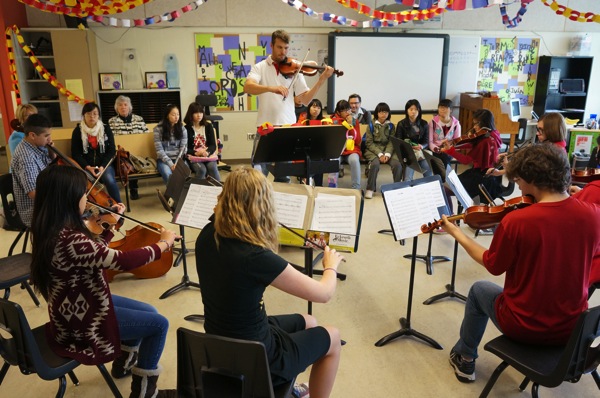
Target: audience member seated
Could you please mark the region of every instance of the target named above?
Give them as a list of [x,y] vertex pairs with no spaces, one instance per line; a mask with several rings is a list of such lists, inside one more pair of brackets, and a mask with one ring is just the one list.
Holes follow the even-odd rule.
[[[360,125],[357,119],[355,122],[350,111],[350,104],[345,100],[341,100],[337,102],[335,109],[335,114],[332,119],[335,124],[345,124],[346,128],[348,129],[346,135],[346,144],[343,150],[340,158],[340,162],[346,162],[350,165],[351,173],[351,187],[354,189],[361,189],[361,169],[360,158],[362,157],[361,146],[362,138],[360,134]],[[337,182],[337,174],[336,172],[335,177]]]
[[99,106],[95,103],[86,103],[82,109],[82,120],[73,131],[71,139],[71,154],[73,158],[79,165],[83,169],[96,179],[100,176],[100,181],[104,184],[110,197],[118,203],[121,202],[120,192],[115,177],[115,172],[114,163],[108,164],[115,157],[116,151],[114,137],[109,126],[102,123],[101,120]]
[[[493,275],[505,275],[504,288],[488,281],[479,281],[473,284],[468,295],[458,341],[451,350],[449,360],[459,381],[472,383],[475,379],[475,361],[478,356],[478,347],[482,339],[489,319],[507,337],[526,344],[547,345],[565,345],[581,313],[587,309],[589,277],[594,257],[600,255],[600,207],[569,197],[570,167],[565,151],[550,145],[532,145],[516,151],[506,166],[507,177],[517,183],[523,195],[532,195],[536,204],[508,213],[500,223],[488,249],[478,244],[443,216],[443,227],[467,252],[474,260],[482,265]],[[565,236],[569,236],[569,244],[565,246]]]
[[367,186],[365,194],[365,199],[371,199],[376,189],[377,178],[379,170],[381,164],[388,164],[392,171],[394,183],[402,181],[402,165],[397,155],[394,150],[390,139],[395,133],[393,124],[390,120],[390,109],[388,104],[384,103],[379,103],[376,107],[374,113],[376,118],[372,129],[367,129],[366,138],[366,149],[364,156],[369,162],[369,173],[367,181]]
[[[421,119],[421,106],[418,100],[412,99],[405,104],[405,118],[398,123],[396,129],[396,137],[409,143],[413,150],[419,165],[423,171],[423,175],[426,177],[433,175],[431,169],[423,154],[423,150],[428,147],[429,138],[427,122]],[[414,170],[404,165],[405,180],[412,181],[414,176]]]
[[23,126],[28,117],[33,114],[37,114],[38,112],[37,108],[31,104],[22,104],[17,107],[15,114],[16,119],[11,120],[11,126],[13,130],[8,140],[8,145],[10,152],[11,156],[14,155],[17,145],[23,140],[25,136],[25,132],[23,130]]
[[176,165],[178,159],[182,157],[188,151],[187,142],[188,142],[187,131],[183,126],[180,117],[180,113],[177,105],[169,104],[166,108],[162,119],[154,129],[154,140],[157,157],[157,168],[162,177],[166,185]]
[[442,99],[438,105],[438,114],[434,116],[429,125],[429,148],[433,153],[434,156],[441,160],[446,168],[450,163],[452,158],[446,153],[437,150],[441,144],[443,140],[453,140],[459,138],[461,135],[461,127],[459,121],[451,115],[452,102],[448,99]]
[[[217,145],[215,132],[211,122],[205,119],[203,107],[197,103],[193,102],[189,106],[185,116],[184,121],[188,139],[188,161],[192,170],[198,178],[205,179],[207,174],[218,181],[220,181],[220,175],[218,170]],[[201,161],[197,161],[192,157],[205,158],[215,157],[215,160],[202,159]]]
[[[137,134],[148,133],[149,131],[142,117],[132,113],[133,110],[130,98],[126,96],[121,95],[116,98],[114,107],[117,115],[109,119],[109,125],[114,135]],[[128,181],[131,199],[135,200],[139,199],[138,186],[138,180],[132,179]]]

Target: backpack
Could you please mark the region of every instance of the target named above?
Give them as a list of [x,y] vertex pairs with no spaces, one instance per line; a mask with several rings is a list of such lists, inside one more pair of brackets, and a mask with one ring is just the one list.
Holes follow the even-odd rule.
[[144,174],[155,173],[157,172],[157,165],[156,160],[149,157],[144,158],[136,156],[137,155],[130,154],[130,159],[136,172]]

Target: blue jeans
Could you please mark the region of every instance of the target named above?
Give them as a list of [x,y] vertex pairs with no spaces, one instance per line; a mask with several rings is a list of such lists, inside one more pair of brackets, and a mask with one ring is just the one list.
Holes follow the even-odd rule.
[[112,295],[113,304],[118,324],[121,341],[123,345],[134,347],[139,347],[137,368],[148,370],[157,369],[159,360],[164,348],[166,338],[169,325],[168,321],[164,316],[160,315],[154,307],[148,304],[120,296]]
[[[427,160],[423,159],[418,161],[419,166],[420,166],[423,171],[423,176],[426,177],[433,175],[428,163]],[[411,168],[407,166],[403,166],[406,167],[405,181],[412,181],[413,179],[414,173],[415,171]]]
[[157,169],[161,176],[166,185],[172,173],[171,167],[170,166],[159,159],[158,161],[157,159]]
[[115,168],[111,165],[106,168],[101,178],[101,181],[105,186],[110,196],[119,203],[121,203],[120,193],[115,176]]
[[213,161],[212,162],[198,163],[190,163],[190,167],[197,177],[201,179],[205,179],[208,171],[208,175],[209,175],[218,181],[220,181],[220,174],[218,170],[217,162]]
[[496,318],[494,305],[497,298],[502,292],[503,288],[491,282],[485,281],[478,281],[473,284],[469,292],[466,304],[464,318],[460,330],[460,338],[453,349],[462,356],[473,358],[478,358],[477,350],[485,331],[489,319],[493,322],[496,327],[501,331]]
[[345,161],[350,165],[351,175],[351,187],[354,189],[361,189],[361,171],[360,158],[357,153],[351,153],[353,154],[345,155],[341,156],[340,161]]

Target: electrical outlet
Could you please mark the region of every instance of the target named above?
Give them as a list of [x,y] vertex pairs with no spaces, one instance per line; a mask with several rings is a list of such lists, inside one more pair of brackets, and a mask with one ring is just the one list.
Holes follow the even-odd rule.
[[228,135],[226,134],[224,134],[224,140],[225,142],[228,141]]
[[254,140],[255,138],[256,133],[247,133],[247,140]]

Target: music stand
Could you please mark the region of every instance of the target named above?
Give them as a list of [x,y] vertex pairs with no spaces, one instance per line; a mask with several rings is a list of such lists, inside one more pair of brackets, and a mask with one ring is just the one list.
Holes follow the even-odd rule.
[[309,179],[311,175],[339,171],[339,159],[346,142],[346,127],[339,125],[321,125],[319,126],[302,126],[276,127],[273,132],[260,137],[253,155],[252,164],[275,163],[275,166],[269,169],[274,176],[297,176]]
[[[412,336],[420,339],[437,349],[442,349],[441,345],[431,338],[411,328],[411,320],[412,300],[414,288],[414,280],[416,264],[418,235],[420,234],[420,226],[438,218],[443,214],[448,214],[448,203],[444,194],[440,176],[430,176],[422,179],[385,185],[381,187],[387,214],[396,240],[413,237],[413,244],[409,285],[407,311],[407,317],[399,319],[401,329],[382,338],[374,344],[378,347],[382,346],[395,339],[402,336]],[[406,214],[413,214],[409,219]]]
[[[158,196],[164,208],[171,214],[173,214],[181,196],[182,188],[184,184],[191,174],[191,171],[182,159],[179,159],[173,172],[169,179],[164,195],[157,189]],[[183,261],[183,275],[180,283],[170,288],[162,294],[159,298],[164,299],[184,288],[193,287],[201,288],[199,283],[191,281],[188,274],[186,256],[190,251],[186,248],[185,239],[185,229],[183,225],[179,225],[181,240],[181,248],[172,250],[180,252],[174,262],[174,267],[178,266],[179,262]]]
[[[401,154],[403,160],[408,167],[422,174],[423,171],[419,164],[418,160],[411,145],[407,142],[396,137],[390,137],[393,146],[396,153]],[[423,261],[426,265],[426,271],[428,275],[433,275],[433,263],[443,261],[452,261],[448,256],[435,256],[431,254],[432,241],[433,233],[430,232],[427,253],[424,255],[417,255],[417,259]],[[405,255],[404,258],[411,258],[411,255]],[[424,155],[427,151],[423,151]],[[431,169],[431,163],[429,162]]]

